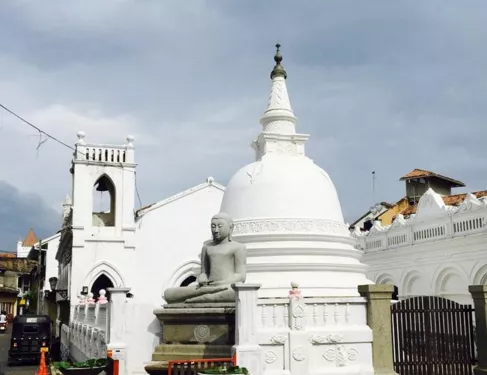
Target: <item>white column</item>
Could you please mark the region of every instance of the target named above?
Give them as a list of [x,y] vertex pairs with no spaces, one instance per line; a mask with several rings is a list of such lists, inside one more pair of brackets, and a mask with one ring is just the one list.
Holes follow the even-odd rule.
[[119,360],[119,374],[122,375],[127,373],[125,362],[126,362],[126,353],[127,341],[125,336],[126,326],[125,314],[126,294],[132,289],[127,287],[122,287],[118,288],[106,288],[110,293],[110,299],[109,310],[110,308],[109,335],[107,349],[112,351],[113,359]]
[[257,327],[257,319],[258,315],[257,306],[257,293],[261,285],[257,284],[248,284],[239,283],[231,285],[236,293],[236,306],[235,329],[235,344],[233,348],[233,352],[236,356],[238,366],[247,368],[252,375],[259,375],[263,374],[263,359],[262,350],[258,342]]
[[307,308],[297,282],[291,282],[291,286],[292,288],[289,294],[289,326],[290,330],[289,335],[289,344],[291,356],[289,366],[291,374],[309,374],[309,356],[307,352],[309,343],[309,337],[306,331],[307,321],[306,323],[307,312]]

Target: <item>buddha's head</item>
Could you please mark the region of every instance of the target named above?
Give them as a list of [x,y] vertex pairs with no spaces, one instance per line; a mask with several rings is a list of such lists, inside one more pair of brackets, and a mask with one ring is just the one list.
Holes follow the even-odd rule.
[[223,242],[227,237],[230,242],[231,240],[231,234],[233,230],[233,221],[229,215],[224,213],[220,213],[213,216],[211,222],[211,229],[213,240],[218,243]]

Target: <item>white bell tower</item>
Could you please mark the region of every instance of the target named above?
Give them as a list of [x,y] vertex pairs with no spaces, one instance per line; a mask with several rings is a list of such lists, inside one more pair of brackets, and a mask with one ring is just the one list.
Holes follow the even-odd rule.
[[[133,137],[128,135],[126,144],[122,145],[92,144],[85,141],[85,132],[79,132],[72,163],[72,257],[70,271],[69,293],[73,312],[79,295],[85,290],[95,293],[101,278],[107,282],[109,287],[121,287],[120,280],[131,283],[130,268],[136,255],[134,206],[135,186],[135,171]],[[102,200],[102,209],[97,207]]]
[[[131,233],[135,232],[134,215],[135,171],[133,137],[128,135],[126,145],[86,144],[85,139],[85,132],[79,132],[74,155],[72,172],[73,176],[73,229],[84,230],[93,237],[132,237]],[[106,195],[106,199],[109,199],[109,208],[100,212],[93,212],[94,203],[93,186],[98,191]]]

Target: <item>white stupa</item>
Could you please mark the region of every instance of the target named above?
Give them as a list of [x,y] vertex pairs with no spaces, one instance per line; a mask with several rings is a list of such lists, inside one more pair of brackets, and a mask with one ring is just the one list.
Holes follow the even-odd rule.
[[263,129],[252,145],[256,153],[256,161],[243,167],[233,176],[226,189],[220,210],[233,217],[235,223],[234,240],[247,244],[247,283],[261,283],[260,297],[283,297],[287,295],[291,281],[297,282],[306,292],[306,296],[358,296],[357,285],[371,283],[365,276],[366,266],[360,262],[362,252],[354,248],[355,242],[345,225],[339,200],[334,184],[327,173],[305,155],[305,144],[310,135],[296,133],[297,119],[292,110],[286,86],[287,73],[281,64],[282,57],[277,44],[277,52],[274,58],[276,64],[271,74],[272,84],[268,105],[260,121]]

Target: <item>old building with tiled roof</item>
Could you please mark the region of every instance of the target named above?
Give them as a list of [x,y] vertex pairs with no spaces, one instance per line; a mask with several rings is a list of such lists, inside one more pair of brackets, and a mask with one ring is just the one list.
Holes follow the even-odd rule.
[[418,202],[422,195],[430,188],[442,195],[452,195],[452,188],[465,187],[464,183],[455,179],[430,171],[421,169],[415,169],[400,178],[400,181],[404,181],[406,184],[406,195],[411,203]]
[[30,286],[30,274],[36,266],[37,262],[23,258],[17,258],[15,253],[2,253],[0,256],[0,310],[3,310],[13,317],[17,314],[18,310],[19,296],[26,284]]
[[[405,182],[405,194],[394,203],[384,206],[383,203],[378,204],[384,208],[374,213],[372,209],[368,211],[358,219],[352,223],[350,227],[352,230],[356,227],[364,231],[369,230],[372,226],[374,221],[378,221],[383,225],[390,225],[398,214],[408,216],[415,213],[417,203],[423,194],[430,188],[442,196],[446,204],[454,206],[460,204],[463,200],[466,194],[452,194],[452,189],[467,186],[462,182],[435,172],[417,168],[402,176],[399,180]],[[480,197],[484,196],[484,191],[473,193]]]

